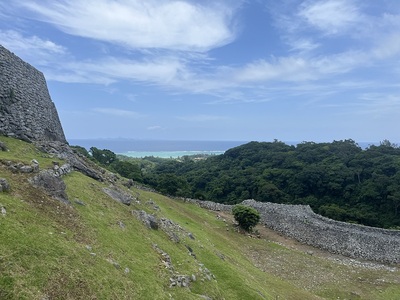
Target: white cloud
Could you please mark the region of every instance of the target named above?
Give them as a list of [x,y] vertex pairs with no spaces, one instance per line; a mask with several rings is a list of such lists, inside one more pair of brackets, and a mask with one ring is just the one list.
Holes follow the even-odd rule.
[[234,79],[239,82],[246,82],[267,81],[271,80],[296,81],[308,80],[314,78],[310,70],[310,66],[305,59],[298,57],[282,57],[277,59],[274,58],[271,63],[265,60],[261,60],[247,65],[243,68],[239,70],[236,70]]
[[142,117],[143,116],[134,111],[118,109],[114,108],[93,108],[92,111],[96,113],[104,114],[119,117],[138,118]]
[[42,65],[51,63],[56,58],[67,54],[66,48],[51,41],[46,39],[42,39],[36,36],[25,37],[20,33],[16,31],[12,30],[0,30],[0,40],[2,45],[7,48],[18,53],[24,60],[31,61],[35,61]]
[[[381,66],[390,64],[390,68],[380,68],[395,70],[396,65],[400,67],[399,61],[393,58],[400,56],[400,23],[398,16],[385,14],[375,18],[371,26],[375,28],[370,39],[366,39],[362,45],[349,43],[357,46],[352,49],[344,47],[326,52],[322,55],[325,40],[332,36],[325,37],[317,42],[309,38],[302,32],[291,32],[285,38],[291,46],[287,53],[279,57],[264,58],[233,66],[218,65],[218,61],[213,61],[203,53],[158,50],[142,51],[133,55],[129,53],[113,53],[114,57],[103,53],[90,59],[80,60],[69,53],[64,47],[46,39],[35,36],[25,36],[15,31],[0,31],[0,39],[5,46],[36,66],[45,73],[47,79],[65,82],[108,84],[125,80],[153,85],[175,92],[185,92],[210,95],[215,97],[208,102],[213,104],[215,98],[220,99],[227,103],[243,101],[248,102],[270,101],[270,95],[281,89],[287,89],[293,87],[298,91],[304,86],[315,85],[325,85],[324,80],[334,80],[337,75],[346,75],[348,80],[352,80],[366,70],[373,72]],[[323,13],[330,4],[334,8],[340,4],[352,6],[355,1],[328,0],[330,1],[306,1],[301,11],[309,17],[308,21],[314,20],[317,27],[321,29],[332,21],[319,20],[315,14],[319,11]],[[50,11],[72,10],[71,2],[62,1],[49,3]],[[346,23],[347,17],[332,26],[338,30],[344,30],[351,23]],[[110,2],[103,0],[98,5],[128,5],[127,1],[118,1]],[[29,2],[38,9],[47,10],[38,2]],[[357,10],[351,12],[359,16],[358,20],[367,19]],[[155,3],[151,1],[140,4],[144,7]],[[132,6],[137,7],[141,2],[132,1]],[[293,10],[294,15],[299,11],[297,6]],[[208,120],[204,115],[201,119]],[[86,5],[86,2],[76,5]],[[332,11],[333,16],[338,12]],[[189,1],[184,4],[190,6]]]
[[146,82],[150,84],[155,84],[166,85],[176,77],[180,76],[186,72],[186,65],[175,56],[162,56],[148,55],[139,59],[131,59],[111,56],[88,60],[79,60],[68,53],[67,49],[49,40],[42,39],[36,36],[24,36],[18,32],[14,31],[0,31],[0,40],[3,46],[14,52],[24,60],[29,62],[44,72],[47,80],[57,81],[71,83],[92,83],[108,85],[119,80],[128,80]]
[[354,4],[352,0],[321,0],[317,1],[308,1],[303,4],[298,15],[306,20],[308,24],[322,31],[327,34],[337,34],[347,30],[355,24],[360,21],[361,17],[358,7]]
[[365,93],[359,97],[360,102],[358,104],[360,107],[358,111],[359,114],[366,114],[371,115],[374,117],[382,117],[388,115],[397,115],[397,113],[400,109],[400,96],[391,94],[383,93]]
[[158,48],[189,51],[204,51],[227,44],[235,38],[235,32],[232,23],[235,10],[239,4],[227,5],[220,1],[216,3],[210,2],[200,4],[195,1],[117,0],[119,1],[101,0],[37,1],[20,1],[19,5],[34,13],[39,20],[53,24],[65,32],[70,34],[119,44],[132,48]]
[[[400,55],[400,34],[398,30],[397,32],[380,37],[377,41],[376,46],[373,50],[372,52],[374,56],[375,59],[383,59],[390,58],[395,56]],[[396,29],[400,30],[400,26]]]
[[288,40],[288,43],[291,47],[290,51],[301,52],[299,53],[311,51],[318,48],[320,45],[320,44],[315,42],[310,39],[306,38],[297,38],[294,40]]

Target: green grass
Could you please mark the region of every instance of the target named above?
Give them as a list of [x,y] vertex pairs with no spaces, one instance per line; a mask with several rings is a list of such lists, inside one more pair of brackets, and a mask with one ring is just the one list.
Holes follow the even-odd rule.
[[[267,237],[256,239],[237,232],[230,221],[224,222],[216,217],[216,213],[205,210],[195,205],[176,200],[154,193],[133,189],[129,191],[141,201],[128,206],[115,201],[101,190],[110,183],[100,183],[75,171],[64,177],[71,206],[67,206],[49,197],[42,191],[32,187],[28,181],[29,174],[13,174],[0,162],[0,178],[6,178],[12,187],[10,193],[0,193],[0,205],[6,207],[7,215],[0,218],[0,299],[115,299],[202,299],[206,296],[215,299],[344,299],[395,299],[400,294],[398,270],[390,271],[348,267],[317,256],[310,256],[299,250],[273,242]],[[0,137],[8,146],[10,152],[0,152],[0,159],[27,162],[37,158],[42,168],[51,166],[54,159],[36,150],[33,145],[13,139]],[[162,229],[154,230],[148,229],[132,214],[132,210],[142,210],[156,214],[158,218],[167,218],[182,227],[179,243],[173,242]],[[175,274],[196,276],[197,281],[191,282],[189,288],[170,287],[170,278]],[[174,270],[174,274],[165,268],[161,255],[153,248],[154,244],[170,255]],[[203,268],[207,269],[216,277],[208,280]],[[155,211],[154,205],[147,204],[151,199],[160,209]],[[197,257],[190,256],[187,246],[191,248]],[[85,207],[76,203],[75,199],[85,202]],[[188,237],[187,232],[193,233],[194,240]],[[310,283],[318,277],[316,285]]]
[[4,136],[0,136],[0,141],[6,144],[9,151],[4,152],[0,152],[0,159],[9,160],[15,162],[21,162],[28,165],[31,164],[32,158],[38,161],[41,168],[52,167],[53,161],[60,162],[60,160],[51,156],[51,155],[44,153],[35,148],[33,144],[25,142],[21,140]]

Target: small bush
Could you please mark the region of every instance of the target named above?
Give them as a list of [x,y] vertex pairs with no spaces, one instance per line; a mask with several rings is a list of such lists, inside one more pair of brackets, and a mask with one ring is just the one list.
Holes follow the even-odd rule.
[[258,211],[256,209],[242,205],[237,205],[233,207],[232,211],[235,219],[239,224],[240,227],[247,231],[250,231],[253,227],[257,225],[260,220],[260,215]]

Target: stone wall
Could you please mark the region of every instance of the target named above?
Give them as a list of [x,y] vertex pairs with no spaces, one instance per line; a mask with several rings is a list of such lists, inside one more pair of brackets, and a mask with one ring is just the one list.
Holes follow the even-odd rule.
[[185,198],[180,198],[185,202],[187,202],[195,204],[203,208],[214,211],[218,211],[231,212],[233,206],[231,205],[223,204],[210,201],[204,201],[195,199]]
[[[337,254],[353,258],[359,258],[367,260],[388,263],[400,263],[400,230],[389,230],[342,222],[337,221],[315,214],[308,205],[290,205],[265,202],[258,202],[254,200],[246,200],[240,203],[254,208],[260,212],[261,220],[261,224],[278,232],[285,236],[292,238],[302,243]],[[196,204],[203,208],[215,211],[221,211],[230,212],[233,206],[229,205],[192,199],[183,199],[184,201]]]
[[44,75],[36,69],[0,45],[0,134],[14,137],[28,141],[58,141],[66,143],[66,141],[56,108],[50,97]]
[[284,235],[295,239],[303,243],[338,254],[350,257],[382,262],[389,263],[400,263],[400,231],[396,230],[388,230],[336,221],[321,216],[314,213],[309,206],[303,205],[289,205],[270,203],[264,203],[253,200],[246,200],[241,203],[250,206],[258,210],[261,216],[261,221],[265,226],[274,230]]

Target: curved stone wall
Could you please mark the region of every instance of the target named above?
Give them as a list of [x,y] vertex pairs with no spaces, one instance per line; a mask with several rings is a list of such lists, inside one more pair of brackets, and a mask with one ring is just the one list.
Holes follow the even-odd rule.
[[66,143],[66,141],[56,108],[50,97],[44,75],[36,69],[0,45],[0,134],[10,136],[29,141],[58,141]]
[[[400,230],[389,230],[342,222],[337,221],[315,214],[308,205],[290,205],[265,202],[258,202],[254,200],[245,200],[241,204],[256,208],[260,213],[262,224],[286,236],[305,244],[337,254],[353,258],[359,258],[372,261],[397,264],[400,263]],[[194,203],[204,208],[215,211],[223,211],[230,212],[233,206],[217,203],[192,199],[183,199],[187,202]]]
[[321,216],[314,213],[309,206],[303,205],[290,205],[258,202],[254,200],[246,200],[241,203],[250,206],[258,210],[261,216],[261,221],[265,226],[274,230],[284,235],[295,239],[303,243],[334,253],[343,255],[354,258],[358,258],[388,263],[400,263],[400,231],[396,230],[389,230],[336,221]]

